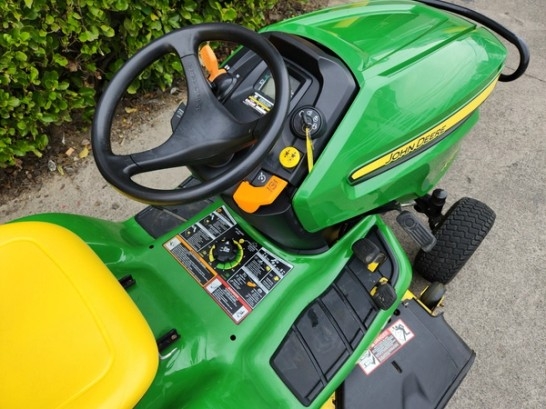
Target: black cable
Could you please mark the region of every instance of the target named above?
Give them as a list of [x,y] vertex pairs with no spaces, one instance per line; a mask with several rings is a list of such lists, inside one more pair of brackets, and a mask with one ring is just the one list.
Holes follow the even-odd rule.
[[421,3],[443,10],[455,13],[474,21],[492,30],[517,48],[520,56],[520,61],[516,70],[510,74],[501,74],[499,80],[503,82],[507,82],[512,81],[520,77],[526,70],[529,64],[530,58],[529,50],[525,42],[514,33],[502,25],[488,17],[482,14],[462,6],[453,4],[440,0],[415,0]]

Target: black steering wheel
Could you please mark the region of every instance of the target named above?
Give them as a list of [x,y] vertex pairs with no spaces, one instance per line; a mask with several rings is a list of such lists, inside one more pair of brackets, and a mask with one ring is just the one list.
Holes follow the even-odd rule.
[[[273,45],[261,35],[240,26],[224,23],[209,23],[192,26],[171,32],[149,44],[133,56],[117,73],[102,96],[96,110],[92,128],[92,147],[97,166],[102,175],[108,182],[133,199],[152,205],[173,205],[193,202],[216,195],[237,184],[259,164],[271,149],[279,136],[288,111],[290,98],[288,74],[282,57]],[[173,52],[177,53],[184,69],[188,91],[186,111],[166,142],[152,149],[138,153],[121,155],[114,154],[111,147],[111,128],[116,107],[129,85],[145,68],[163,56]],[[272,110],[262,119],[244,123],[236,119],[215,96],[203,72],[198,56],[198,45],[211,40],[224,40],[240,44],[252,50],[267,64],[275,83],[275,104]],[[132,175],[181,166],[212,164],[248,146],[251,146],[241,159],[227,165],[224,172],[195,186],[165,190],[146,187],[132,180]]]

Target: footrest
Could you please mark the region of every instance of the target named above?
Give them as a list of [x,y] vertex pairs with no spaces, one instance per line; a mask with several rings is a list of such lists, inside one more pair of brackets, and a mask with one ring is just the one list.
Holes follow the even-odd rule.
[[397,217],[397,221],[399,224],[413,240],[419,244],[423,251],[428,252],[436,245],[436,239],[432,233],[416,216],[416,215],[408,211],[402,211]]

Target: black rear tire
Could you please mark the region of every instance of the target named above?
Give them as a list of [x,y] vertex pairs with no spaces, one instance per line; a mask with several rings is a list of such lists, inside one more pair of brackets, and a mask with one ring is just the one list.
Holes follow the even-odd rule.
[[476,250],[493,226],[496,216],[493,210],[480,201],[470,198],[462,198],[451,207],[443,219],[434,230],[434,235],[438,241],[431,251],[427,252],[420,250],[415,258],[414,269],[424,278],[432,282],[439,282],[445,284],[452,280]]

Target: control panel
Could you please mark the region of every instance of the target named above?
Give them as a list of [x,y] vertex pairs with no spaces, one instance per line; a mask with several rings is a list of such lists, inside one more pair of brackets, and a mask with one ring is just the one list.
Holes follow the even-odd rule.
[[[252,186],[264,184],[264,175],[273,175],[286,181],[288,187],[298,187],[309,172],[305,157],[309,155],[305,129],[309,129],[314,158],[317,159],[330,138],[357,91],[356,82],[343,62],[312,43],[301,38],[283,33],[272,32],[264,34],[280,52],[285,61],[289,76],[291,101],[290,110],[281,136],[260,168],[256,169],[247,179]],[[230,58],[224,68],[235,84],[226,95],[221,97],[226,108],[241,122],[250,122],[266,116],[275,103],[275,92],[274,81],[265,63],[254,52],[243,48]],[[222,170],[203,166],[196,168],[197,172],[207,178]],[[222,95],[224,90],[217,90]]]
[[[222,195],[228,206],[277,243],[296,248],[321,246],[321,240],[316,240],[302,229],[291,206],[291,200],[296,190],[311,171],[334,132],[357,92],[357,85],[352,75],[344,63],[327,51],[300,37],[275,32],[263,33],[280,52],[288,69],[291,101],[288,115],[278,140],[259,167],[255,169],[237,186]],[[275,104],[275,84],[267,66],[255,53],[242,47],[223,67],[227,73],[214,80],[213,89],[226,108],[241,122],[251,122],[263,118],[267,122],[267,114]],[[223,172],[223,166],[194,165],[191,170],[198,178],[211,179]],[[246,154],[246,150],[242,150],[226,161],[235,161]],[[185,109],[182,105],[175,115],[173,127]]]

